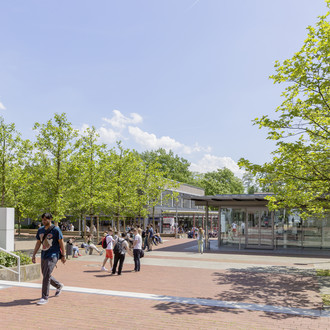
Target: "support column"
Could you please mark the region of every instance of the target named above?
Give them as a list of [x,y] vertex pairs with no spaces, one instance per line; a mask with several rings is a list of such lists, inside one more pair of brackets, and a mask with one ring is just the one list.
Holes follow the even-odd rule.
[[218,220],[218,247],[222,246],[221,245],[221,206],[219,207]]
[[8,251],[14,251],[14,247],[15,221],[15,212],[14,208],[0,208],[0,247]]
[[206,210],[205,219],[206,217],[205,225],[206,223],[205,228],[206,228],[205,233],[205,249],[209,249],[209,245],[208,228],[209,213],[209,209],[208,202],[206,202]]
[[248,245],[248,234],[249,236],[248,229],[249,231],[248,224],[248,210],[249,209],[245,208],[245,249]]

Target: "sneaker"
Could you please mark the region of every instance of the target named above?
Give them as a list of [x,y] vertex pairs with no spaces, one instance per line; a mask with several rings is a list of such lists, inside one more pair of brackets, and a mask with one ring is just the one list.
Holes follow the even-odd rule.
[[79,252],[78,256],[82,256]]
[[43,305],[49,302],[47,301],[49,300],[42,298],[41,298],[37,303],[37,305]]
[[104,267],[101,267],[101,271],[106,271],[108,270]]
[[55,297],[58,297],[61,293],[62,290],[64,286],[62,283],[59,288],[57,288],[55,293]]

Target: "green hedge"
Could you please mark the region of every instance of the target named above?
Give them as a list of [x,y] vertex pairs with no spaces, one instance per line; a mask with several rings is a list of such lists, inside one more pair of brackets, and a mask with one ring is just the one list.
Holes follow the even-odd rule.
[[[1,251],[0,252],[0,265],[2,265],[6,267],[13,267],[17,266],[17,259],[13,256]],[[13,253],[20,257],[20,265],[27,265],[32,263],[31,257],[24,253],[20,251],[13,252]]]

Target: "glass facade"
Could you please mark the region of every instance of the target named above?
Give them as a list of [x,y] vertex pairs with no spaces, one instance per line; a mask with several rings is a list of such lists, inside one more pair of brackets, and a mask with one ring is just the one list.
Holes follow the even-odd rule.
[[226,245],[239,246],[242,248],[259,248],[263,249],[284,248],[330,248],[330,214],[326,214],[324,218],[309,218],[303,221],[297,212],[293,212],[289,213],[285,210],[271,212],[265,208],[254,209],[221,209],[221,230],[220,245]]

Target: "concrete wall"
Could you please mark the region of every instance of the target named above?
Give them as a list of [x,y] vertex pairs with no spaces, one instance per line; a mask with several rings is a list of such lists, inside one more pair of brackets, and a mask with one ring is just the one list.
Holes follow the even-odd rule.
[[0,247],[8,251],[14,251],[14,236],[15,230],[14,226],[15,222],[15,215],[14,208],[0,208]]
[[[20,280],[23,281],[30,281],[35,280],[40,278],[41,274],[40,268],[41,270],[40,264],[29,264],[31,265],[27,265],[21,266],[21,273]],[[18,275],[9,270],[1,268],[0,269],[0,280],[15,281],[19,280],[18,279]],[[13,267],[12,269],[16,271],[17,271],[17,267]]]

